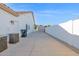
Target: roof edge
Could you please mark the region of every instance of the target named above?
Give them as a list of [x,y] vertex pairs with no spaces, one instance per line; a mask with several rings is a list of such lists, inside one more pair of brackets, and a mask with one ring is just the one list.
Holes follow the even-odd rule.
[[19,14],[18,14],[10,8],[4,4],[2,3],[0,3],[0,8],[9,13],[15,16],[19,16]]

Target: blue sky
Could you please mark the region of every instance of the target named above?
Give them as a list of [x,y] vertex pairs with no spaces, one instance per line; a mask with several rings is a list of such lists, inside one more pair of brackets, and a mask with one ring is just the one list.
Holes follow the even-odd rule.
[[48,25],[53,25],[65,22],[69,20],[74,20],[79,18],[79,4],[77,3],[8,3],[10,4],[5,4],[7,5],[11,8],[16,11],[33,11],[34,13],[36,25],[37,24],[40,25],[38,24],[42,25],[46,25],[50,24]]

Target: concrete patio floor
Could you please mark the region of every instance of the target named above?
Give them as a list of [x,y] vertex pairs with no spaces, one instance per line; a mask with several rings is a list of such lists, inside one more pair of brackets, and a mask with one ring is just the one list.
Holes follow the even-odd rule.
[[41,32],[32,32],[34,33],[30,33],[26,38],[20,38],[20,42],[19,42],[15,44],[8,44],[8,49],[7,49],[4,51],[0,53],[0,56],[61,56],[59,55],[64,56],[72,56],[73,55],[74,56],[79,55],[77,53],[73,51],[62,43],[58,42],[57,40],[46,34]]

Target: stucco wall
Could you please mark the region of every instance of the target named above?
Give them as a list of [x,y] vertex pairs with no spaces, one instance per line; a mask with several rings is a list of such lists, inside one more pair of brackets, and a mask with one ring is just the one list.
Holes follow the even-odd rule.
[[79,19],[77,19],[73,21],[73,33],[74,35],[78,35],[79,37]]
[[8,35],[9,33],[13,33],[18,32],[17,26],[16,25],[18,24],[16,23],[13,25],[11,25],[10,21],[12,20],[16,20],[14,16],[8,13],[1,9],[0,10],[0,35]]
[[74,25],[73,29],[74,27],[73,32],[72,34],[72,24],[71,26],[72,22],[72,21],[71,21],[57,25],[55,25],[51,27],[46,28],[46,32],[51,35],[69,44],[79,49],[79,34],[78,36],[79,33],[78,28],[79,30],[78,24],[79,24],[78,20],[75,20],[74,22],[73,20],[74,24],[73,27]]
[[69,21],[59,24],[60,26],[68,32],[72,34],[72,20],[69,20]]
[[75,35],[79,35],[79,19],[75,19],[77,20],[72,20],[74,21],[71,20],[67,22],[59,24],[60,26],[68,32]]
[[[0,35],[8,35],[10,33],[22,33],[20,31],[21,29],[25,29],[26,27],[26,23],[29,27],[30,25],[30,29],[28,29],[28,33],[35,31],[34,30],[34,22],[32,13],[23,14],[17,17],[14,16],[9,13],[5,12],[4,10],[0,9]],[[14,22],[14,24],[10,24],[12,23],[9,21],[13,20]]]
[[35,31],[34,30],[34,23],[32,13],[26,13],[28,14],[23,14],[18,17],[17,17],[19,24],[19,32],[21,29],[25,29],[26,28],[26,24],[31,27],[28,29],[28,33]]

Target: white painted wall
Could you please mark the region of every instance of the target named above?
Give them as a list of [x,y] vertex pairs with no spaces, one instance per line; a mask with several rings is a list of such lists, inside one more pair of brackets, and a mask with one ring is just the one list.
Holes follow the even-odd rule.
[[34,23],[32,13],[25,13],[27,14],[23,14],[18,17],[17,17],[19,24],[19,32],[21,29],[25,29],[26,28],[26,24],[30,26],[30,29],[28,29],[28,33],[35,31],[34,30]]
[[18,32],[17,26],[16,25],[18,24],[16,23],[13,25],[11,25],[10,21],[13,20],[17,20],[14,18],[16,17],[8,13],[1,9],[0,10],[0,35],[4,35],[4,36],[9,34],[10,33],[14,33]]
[[74,35],[78,35],[79,37],[79,19],[77,19],[73,21],[73,33]]
[[63,28],[68,32],[75,35],[79,35],[79,19],[75,19],[77,20],[72,20],[74,21],[71,20],[67,22],[59,24],[62,28]]
[[79,49],[79,36],[75,35],[73,35],[69,33],[66,31],[65,32],[65,28],[64,30],[60,25],[54,25],[54,26],[46,28],[46,32],[51,35],[67,43]]
[[72,34],[72,20],[69,20],[69,21],[59,24],[60,26],[68,32]]
[[[0,10],[0,35],[4,35],[4,36],[9,34],[10,33],[20,33],[21,28],[22,29],[25,29],[27,23],[30,27],[30,30],[28,30],[28,34],[29,33],[34,31],[34,23],[32,13],[23,14],[17,17],[14,16],[1,9]],[[10,21],[13,20],[14,22],[14,24],[11,24]]]
[[[58,25],[54,25],[54,26],[46,28],[46,31],[49,34],[69,44],[72,45],[77,48],[79,49],[79,19],[73,21],[71,19],[70,21],[64,23],[62,23]],[[73,24],[73,25],[72,24]],[[73,26],[73,27],[72,27]]]

